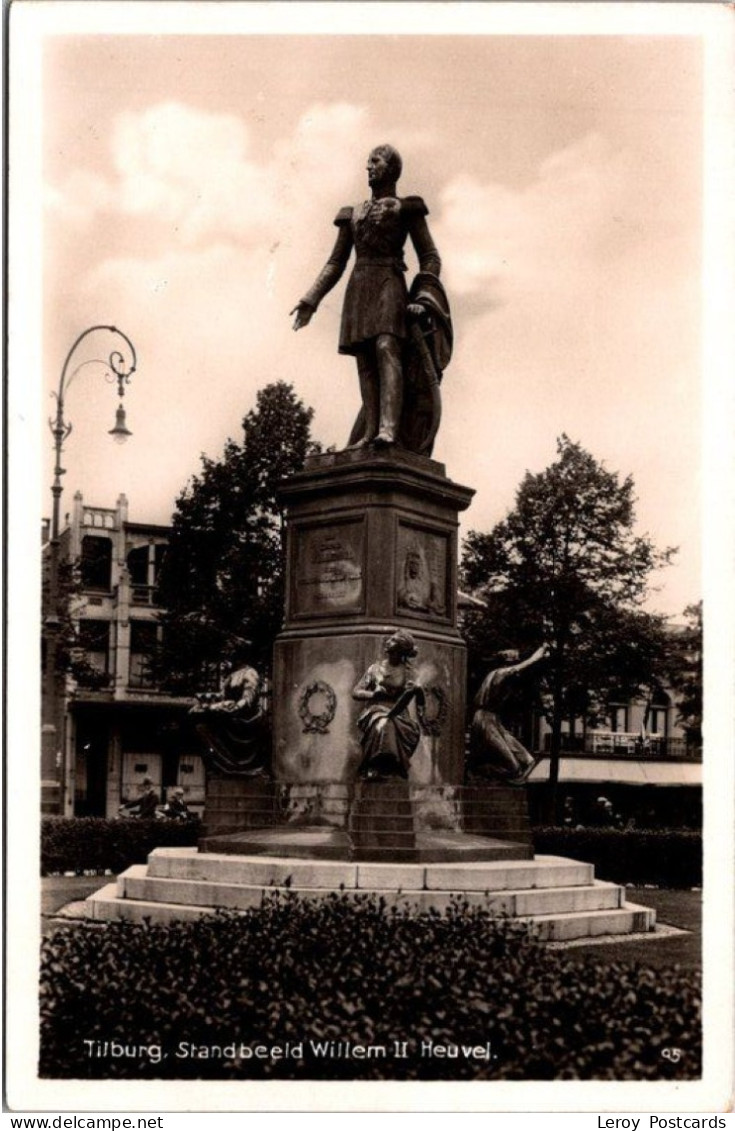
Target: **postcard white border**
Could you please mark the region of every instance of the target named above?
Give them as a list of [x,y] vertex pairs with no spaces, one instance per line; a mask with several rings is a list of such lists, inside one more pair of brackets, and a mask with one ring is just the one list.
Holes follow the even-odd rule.
[[328,34],[523,35],[647,35],[702,36],[706,54],[706,130],[704,417],[704,522],[703,537],[706,655],[706,747],[735,751],[733,716],[733,491],[733,260],[733,8],[725,4],[408,3],[247,3],[15,0],[10,12],[10,105],[8,479],[9,559],[7,708],[9,881],[6,938],[9,962],[7,1096],[12,1111],[186,1111],[261,1112],[278,1111],[717,1112],[729,1109],[733,1078],[733,758],[704,763],[706,823],[705,880],[705,1061],[702,1081],[681,1083],[589,1082],[320,1084],[310,1083],[86,1082],[39,1080],[35,1074],[38,1022],[36,1007],[39,904],[37,744],[31,722],[39,717],[38,672],[38,518],[47,484],[41,483],[39,449],[41,347],[39,310],[41,253],[40,208],[41,43],[45,35],[176,34]]

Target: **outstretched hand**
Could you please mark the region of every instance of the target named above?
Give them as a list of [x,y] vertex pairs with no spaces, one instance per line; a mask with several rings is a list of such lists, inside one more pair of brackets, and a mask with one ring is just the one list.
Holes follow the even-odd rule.
[[314,313],[314,308],[307,303],[303,302],[299,302],[289,313],[296,316],[293,323],[293,329],[296,331],[308,325]]

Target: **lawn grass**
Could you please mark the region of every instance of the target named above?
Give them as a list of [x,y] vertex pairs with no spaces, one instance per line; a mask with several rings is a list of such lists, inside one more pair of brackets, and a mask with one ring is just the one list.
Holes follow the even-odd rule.
[[113,881],[114,877],[113,876],[57,876],[43,877],[41,881],[41,916],[46,917],[54,915],[69,903],[83,900],[107,884]]
[[564,950],[565,956],[572,960],[583,962],[589,959],[602,962],[640,963],[653,968],[660,968],[678,964],[687,969],[698,969],[701,965],[701,910],[702,892],[698,890],[680,890],[627,887],[626,901],[655,909],[658,923],[678,928],[691,933],[658,937],[654,934],[646,938],[626,939],[621,936],[620,941],[580,943]]

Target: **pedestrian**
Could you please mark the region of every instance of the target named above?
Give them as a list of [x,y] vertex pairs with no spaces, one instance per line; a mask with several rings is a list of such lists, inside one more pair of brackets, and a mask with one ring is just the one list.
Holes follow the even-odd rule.
[[187,821],[192,819],[193,815],[186,804],[185,797],[185,792],[183,787],[175,787],[170,791],[167,803],[162,812],[166,818],[179,821]]
[[147,820],[155,818],[160,799],[151,777],[145,777],[140,785],[140,796],[136,799],[124,802],[119,809],[120,815],[133,817],[139,819]]

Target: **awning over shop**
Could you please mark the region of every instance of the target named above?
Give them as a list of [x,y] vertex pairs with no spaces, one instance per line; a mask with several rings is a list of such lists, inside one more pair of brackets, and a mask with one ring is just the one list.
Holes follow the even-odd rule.
[[[634,785],[702,786],[702,766],[699,762],[647,761],[642,760],[562,757],[560,761],[559,780],[565,783],[614,783]],[[535,768],[528,779],[529,783],[540,783],[548,780],[550,762],[545,757]]]

